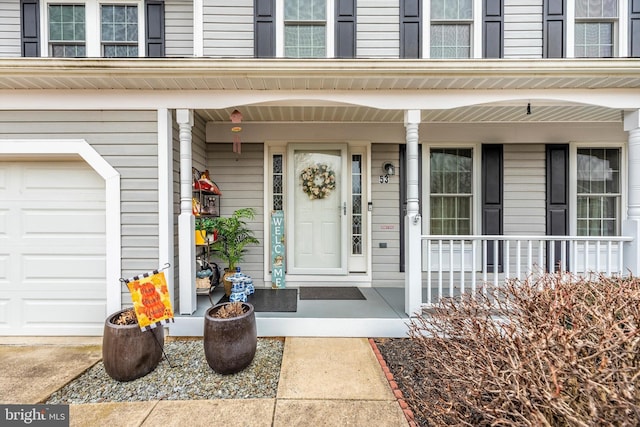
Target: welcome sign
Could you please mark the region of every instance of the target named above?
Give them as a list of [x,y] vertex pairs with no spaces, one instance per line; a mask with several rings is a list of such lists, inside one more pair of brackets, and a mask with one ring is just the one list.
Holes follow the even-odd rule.
[[285,288],[285,267],[284,222],[284,213],[282,210],[272,211],[271,224],[271,246],[272,288]]

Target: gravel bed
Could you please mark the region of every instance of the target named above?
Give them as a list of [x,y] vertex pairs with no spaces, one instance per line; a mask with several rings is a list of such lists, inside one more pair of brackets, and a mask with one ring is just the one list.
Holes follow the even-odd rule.
[[65,386],[51,395],[45,403],[52,404],[72,404],[161,400],[222,399],[275,398],[279,379],[284,343],[283,339],[271,338],[259,338],[255,357],[250,366],[237,374],[227,375],[218,374],[209,367],[205,357],[202,339],[179,339],[165,341],[165,351],[171,363],[171,368],[164,356],[156,369],[144,377],[128,382],[119,382],[108,376],[101,361]]

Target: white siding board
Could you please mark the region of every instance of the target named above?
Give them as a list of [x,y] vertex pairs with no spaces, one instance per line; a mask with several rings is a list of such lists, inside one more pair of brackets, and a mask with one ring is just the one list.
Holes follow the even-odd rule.
[[[357,57],[369,58],[380,57],[398,58],[400,53],[399,46],[400,35],[399,18],[399,1],[360,0],[357,4],[357,39],[356,43],[357,51]],[[377,40],[386,40],[388,43],[378,43]]]
[[20,16],[20,2],[17,0],[12,1],[6,1],[0,2],[0,57],[21,57],[21,52]]
[[[248,143],[242,144],[242,154],[233,153],[232,144],[225,143],[207,144],[207,163],[213,179],[219,186],[222,194],[220,203],[222,216],[231,215],[236,209],[250,207],[256,209],[256,218],[247,222],[261,244],[249,246],[244,260],[240,265],[244,273],[250,275],[259,287],[264,279],[264,230],[263,219],[265,214],[263,192],[264,168],[264,144]],[[243,182],[238,182],[239,175],[243,175]],[[221,262],[219,266],[225,266]]]
[[[253,0],[238,0],[231,2],[224,0],[208,0],[204,8],[203,24],[204,42],[204,55],[214,57],[254,57],[254,19]],[[220,28],[225,25],[225,29]]]
[[[370,177],[373,208],[371,220],[372,232],[372,278],[374,286],[403,286],[404,274],[399,271],[400,259],[400,203],[399,196],[400,186],[398,173],[391,178],[389,184],[380,184],[378,178],[382,171],[379,166],[385,161],[391,161],[399,167],[399,149],[397,144],[372,144],[371,153],[371,173]],[[386,243],[388,248],[380,248],[379,243]],[[392,230],[381,229],[384,226],[393,226]]]
[[[145,254],[135,263],[131,263],[129,258],[122,256],[122,277],[129,277],[157,268],[158,258],[157,147],[152,142],[157,140],[156,111],[67,111],[63,112],[45,111],[1,111],[0,116],[0,138],[39,139],[84,139],[121,174],[121,195],[122,249],[123,253],[134,248],[140,253]],[[136,187],[136,180],[142,178],[156,183],[151,189],[147,180],[143,187]],[[130,301],[130,295],[125,288],[122,297],[124,302]],[[141,216],[132,214],[145,214],[145,220],[138,221]],[[137,155],[128,155],[130,149]],[[120,148],[114,150],[113,146]]]
[[545,195],[546,191],[545,168],[545,144],[505,144],[504,149],[504,234],[509,235],[519,234],[524,235],[545,235],[546,209]]
[[186,57],[193,56],[193,1],[189,0],[167,0],[165,3],[165,48],[166,56],[171,57]]
[[523,2],[519,0],[505,0],[504,5],[504,58],[542,58],[542,22],[543,4],[542,0],[531,0],[527,2]]
[[179,275],[180,270],[179,255],[179,240],[178,217],[180,213],[180,157],[179,128],[176,119],[176,114],[174,109],[171,113],[172,119],[172,133],[173,155],[173,211],[174,255],[173,263],[174,269],[174,306],[179,308],[179,288],[180,284]]

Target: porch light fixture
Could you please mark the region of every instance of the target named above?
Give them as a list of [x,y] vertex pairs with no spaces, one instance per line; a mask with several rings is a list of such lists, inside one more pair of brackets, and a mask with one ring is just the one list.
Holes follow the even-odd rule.
[[390,162],[388,161],[383,163],[382,168],[386,175],[392,176],[395,175],[395,166]]

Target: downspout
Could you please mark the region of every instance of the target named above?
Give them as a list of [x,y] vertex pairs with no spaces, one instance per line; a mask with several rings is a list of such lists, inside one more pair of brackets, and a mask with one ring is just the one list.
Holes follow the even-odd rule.
[[192,209],[192,128],[194,124],[193,111],[183,109],[175,111],[179,128],[180,152],[180,212],[178,220],[179,256],[179,280],[180,314],[191,314],[196,311],[197,304],[195,288],[195,253],[194,230],[195,221]]
[[418,129],[421,118],[421,110],[406,110],[405,115],[407,166],[407,207],[405,221],[405,295],[405,313],[410,316],[420,309],[422,303],[421,246],[422,223],[419,211],[419,173],[418,144],[419,138]]

